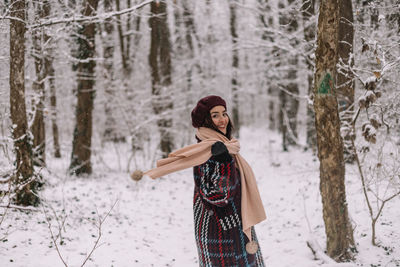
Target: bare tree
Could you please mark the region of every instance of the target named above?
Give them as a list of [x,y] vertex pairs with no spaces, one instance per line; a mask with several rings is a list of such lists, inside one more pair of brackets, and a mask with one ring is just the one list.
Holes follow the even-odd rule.
[[[281,59],[284,60],[287,65],[287,69],[285,77],[281,82],[279,94],[280,105],[279,116],[279,123],[282,134],[282,140],[283,150],[286,151],[289,145],[293,145],[297,143],[297,116],[299,104],[298,100],[295,96],[299,95],[299,87],[297,81],[298,55],[281,51],[285,57]],[[287,7],[290,7],[294,0],[288,0],[286,6],[285,1],[280,1],[279,5],[283,10],[279,20],[280,25],[290,34],[298,30],[298,22],[296,16],[292,10],[287,10]],[[298,42],[295,38],[289,41],[294,48]]]
[[[125,75],[129,75],[130,71],[131,71],[129,63],[129,49],[128,49],[130,41],[129,34],[128,36],[124,36],[121,17],[120,15],[117,15],[118,24],[117,25],[118,35],[119,39],[120,51],[123,69]],[[116,6],[116,10],[119,11],[121,10],[120,0],[115,0]],[[127,24],[130,27],[129,19]],[[127,2],[130,3],[130,1]]]
[[320,192],[322,197],[323,211],[323,216],[325,224],[325,230],[327,237],[327,254],[338,261],[345,261],[352,258],[351,250],[354,246],[353,230],[348,215],[344,180],[345,176],[345,169],[343,155],[343,148],[342,139],[340,133],[340,121],[338,112],[336,78],[336,64],[338,56],[338,40],[339,14],[339,0],[332,1],[321,1],[318,25],[316,59],[316,70],[314,78],[314,93],[315,97],[314,102],[315,120],[317,135],[318,156],[320,161]]
[[[135,33],[133,37],[133,49],[132,54],[130,57],[131,63],[132,65],[135,63],[135,59],[138,53],[138,47],[142,37],[141,33],[140,35],[142,18],[140,15],[140,10],[136,11],[139,13],[134,19],[134,31]],[[130,39],[128,39],[128,45],[127,50],[130,51]],[[128,25],[130,25],[129,20],[128,21]]]
[[[52,125],[53,142],[54,150],[54,157],[61,158],[60,146],[59,141],[59,134],[57,120],[57,98],[56,93],[55,76],[55,72],[53,64],[53,49],[48,49],[46,58],[45,59],[45,66],[49,84],[50,94],[51,119]],[[45,35],[45,39],[47,43],[49,37]]]
[[[188,48],[188,53],[187,58],[191,59],[195,58],[195,49],[201,49],[201,45],[199,42],[199,37],[198,37],[195,23],[194,19],[194,15],[189,5],[190,1],[186,0],[182,0],[182,4],[183,12],[182,16],[185,28],[185,38]],[[186,69],[187,69],[186,73],[187,89],[188,93],[192,91],[192,85],[193,73],[196,69],[201,75],[202,71],[200,64],[197,60],[188,63]],[[187,106],[192,106],[193,102],[188,96],[187,102]]]
[[[398,173],[400,169],[399,158],[400,152],[398,139],[400,126],[399,116],[400,112],[400,95],[396,86],[399,75],[398,63],[399,59],[400,7],[396,1],[387,1],[378,3],[372,3],[380,15],[380,23],[385,16],[387,24],[379,23],[379,31],[374,30],[371,34],[371,28],[363,29],[364,25],[356,25],[357,29],[356,33],[362,35],[361,52],[357,54],[356,66],[350,69],[358,80],[362,93],[357,102],[351,126],[354,134],[360,137],[355,143],[355,138],[351,138],[353,153],[358,170],[363,192],[371,221],[371,241],[374,246],[381,246],[380,242],[377,236],[378,221],[390,201],[395,200],[400,194],[400,181]],[[370,2],[362,6],[363,10],[371,10]],[[363,15],[370,15],[372,21],[372,14],[367,13]]]
[[16,157],[15,163],[16,169],[14,180],[16,187],[16,196],[15,203],[22,205],[38,205],[39,199],[35,192],[37,188],[38,184],[35,178],[33,167],[31,140],[27,122],[25,99],[25,40],[24,35],[26,31],[25,24],[25,20],[26,4],[24,0],[12,0],[10,3],[10,16],[14,18],[10,22],[10,77],[9,81],[10,85],[10,110],[12,125],[12,132]]
[[239,138],[240,127],[239,118],[239,97],[238,86],[239,88],[238,79],[239,56],[238,45],[238,39],[236,16],[236,1],[229,0],[230,18],[230,30],[232,41],[232,76],[231,81],[233,101],[232,114],[233,125],[235,126],[236,134]]
[[[91,22],[82,24],[78,31],[77,40],[79,46],[78,50],[77,79],[77,96],[76,117],[70,168],[70,172],[77,175],[84,174],[90,174],[92,170],[90,158],[91,158],[92,119],[92,114],[95,92],[94,85],[95,81],[94,78],[95,74],[94,70],[96,64],[93,58],[95,53],[95,23]],[[87,16],[93,16],[97,9],[98,4],[98,0],[86,0],[83,6],[82,15]]]
[[[105,141],[112,141],[116,142],[120,141],[124,141],[124,138],[119,135],[118,131],[115,116],[113,110],[115,107],[115,94],[116,88],[114,80],[114,52],[115,48],[114,39],[114,26],[112,18],[109,18],[104,21],[102,29],[103,31],[101,35],[102,36],[103,50],[103,56],[104,60],[103,65],[104,89],[107,101],[105,101],[104,108],[106,120],[105,121],[105,128],[103,133],[103,137]],[[103,3],[105,12],[113,12],[112,0],[104,0]],[[116,0],[117,6],[119,6],[119,2],[120,1]],[[123,62],[125,62],[125,56],[123,56]],[[119,30],[121,27],[119,22]],[[121,33],[122,35],[122,28]]]
[[[264,42],[268,42],[273,43],[274,41],[272,34],[272,32],[270,32],[270,28],[272,28],[273,22],[273,17],[268,17],[271,11],[271,9],[269,1],[258,0],[258,8],[260,11],[258,15],[262,30],[261,38]],[[276,90],[273,90],[273,86],[268,78],[269,73],[267,68],[264,69],[266,79],[265,83],[268,88],[267,92],[269,96],[268,105],[269,114],[268,119],[269,122],[268,127],[271,130],[275,130],[276,126],[275,106],[275,99]],[[267,64],[268,60],[266,54],[269,54],[265,51],[263,54],[263,62]]]
[[[54,65],[53,67],[55,48],[55,43],[52,37],[44,27],[39,29],[35,28],[32,32],[40,32],[41,38],[41,46],[36,48],[35,51],[39,51],[41,52],[43,68],[43,79],[48,80],[48,85],[50,97],[50,115],[52,128],[53,140],[54,157],[59,158],[61,157],[57,119],[57,99],[56,95],[55,74]],[[40,12],[39,18],[44,19],[50,16],[51,9],[51,5],[50,1],[46,0],[39,3],[34,4],[37,6],[37,11]],[[45,81],[42,82],[45,89],[46,87]]]
[[[33,122],[31,126],[31,129],[33,137],[33,158],[34,164],[41,166],[45,166],[46,159],[45,158],[45,151],[46,141],[44,117],[44,108],[45,86],[46,72],[44,54],[44,28],[37,28],[32,30],[32,37],[33,47],[32,56],[34,59],[36,78],[33,83],[33,87],[35,94],[34,98],[32,99],[33,117]],[[35,22],[45,17],[44,3],[38,2],[33,2],[35,13]]]
[[[315,14],[315,0],[303,0],[303,7],[302,12],[304,27],[304,37],[307,43],[306,51],[307,55],[305,59],[308,70],[307,78],[308,86],[308,94],[310,98],[312,97],[313,85],[314,62],[312,60],[311,55],[314,54],[315,37],[316,31],[316,26],[313,21]],[[308,105],[307,110],[307,126],[306,124],[307,131],[306,144],[311,148],[314,153],[316,149],[316,140],[315,123],[314,125],[315,117],[313,107],[310,105]]]
[[[170,94],[171,76],[171,46],[169,38],[170,34],[167,22],[167,7],[165,1],[153,1],[151,4],[151,13],[152,15],[149,19],[149,25],[151,29],[151,39],[149,60],[151,71],[152,81],[153,109],[156,115],[159,115],[167,111],[172,109],[173,105]],[[165,157],[173,150],[173,137],[169,130],[172,126],[172,119],[163,114],[163,115],[157,122],[160,133],[160,147],[162,152]]]

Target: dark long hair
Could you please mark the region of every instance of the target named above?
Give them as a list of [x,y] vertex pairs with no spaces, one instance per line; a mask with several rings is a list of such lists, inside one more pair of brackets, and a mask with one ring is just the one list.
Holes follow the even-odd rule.
[[213,122],[210,113],[208,113],[202,126],[203,127],[205,127],[210,128],[224,135],[230,140],[232,137],[232,133],[234,129],[233,124],[228,114],[228,119],[229,119],[227,127],[226,134],[222,133]]

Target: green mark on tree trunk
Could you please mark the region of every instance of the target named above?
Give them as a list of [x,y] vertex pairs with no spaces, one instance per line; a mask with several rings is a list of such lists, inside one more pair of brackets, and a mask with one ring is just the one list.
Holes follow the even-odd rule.
[[323,95],[332,95],[334,81],[330,73],[328,71],[323,78],[319,83],[318,92],[318,94]]

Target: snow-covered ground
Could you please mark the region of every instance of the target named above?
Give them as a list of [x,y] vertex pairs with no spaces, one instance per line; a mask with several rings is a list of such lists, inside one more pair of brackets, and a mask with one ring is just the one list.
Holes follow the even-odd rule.
[[[94,160],[94,174],[88,177],[78,178],[66,175],[70,155],[66,155],[61,159],[50,159],[48,170],[41,170],[48,183],[40,193],[45,201],[36,211],[26,213],[12,209],[8,210],[0,229],[0,237],[7,236],[0,244],[0,267],[19,266],[47,267],[64,266],[51,240],[51,234],[45,214],[49,216],[53,235],[57,235],[61,227],[61,236],[58,240],[59,251],[68,266],[80,266],[94,246],[99,234],[99,217],[103,218],[111,211],[101,226],[101,237],[95,250],[85,266],[174,266],[183,267],[198,266],[197,253],[194,238],[192,217],[193,176],[190,169],[155,180],[132,181],[126,172],[111,170],[118,169],[117,156],[112,149],[106,149],[101,161]],[[311,233],[323,248],[325,239],[321,199],[319,192],[319,162],[311,153],[296,149],[282,153],[279,136],[262,129],[244,128],[241,133],[241,154],[248,160],[256,175],[268,219],[256,227],[257,232],[266,265],[272,267],[307,267],[320,266],[321,262],[315,260],[306,243]],[[400,266],[400,197],[387,204],[377,225],[377,237],[382,247],[372,247],[370,220],[355,167],[347,166],[346,188],[349,212],[355,227],[354,235],[359,253],[355,256],[357,266],[373,266],[391,267]]]

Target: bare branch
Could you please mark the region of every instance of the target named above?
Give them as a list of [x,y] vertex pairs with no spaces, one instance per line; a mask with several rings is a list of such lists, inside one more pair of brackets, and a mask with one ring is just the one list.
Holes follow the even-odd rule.
[[41,27],[59,24],[64,23],[71,23],[76,22],[81,23],[83,22],[90,23],[103,21],[107,19],[111,18],[115,16],[119,16],[124,14],[131,13],[147,5],[153,1],[154,0],[147,0],[138,5],[119,11],[103,13],[99,15],[93,16],[82,16],[82,15],[70,17],[70,18],[44,20],[44,21],[37,24],[34,24],[28,27],[28,29],[35,29]]
[[99,247],[98,244],[100,239],[102,235],[102,225],[113,209],[118,201],[118,198],[114,203],[110,209],[104,217],[105,218],[101,218],[99,215],[99,223],[97,227],[98,227],[98,236],[92,249],[89,254],[84,261],[81,266],[81,267],[85,265],[87,261],[88,261],[95,250],[96,249]]
[[51,228],[51,223],[49,218],[47,214],[47,212],[43,205],[42,204],[42,209],[44,213],[45,217],[48,227],[48,228],[50,232],[52,241],[60,258],[64,265],[64,266],[68,267],[68,266],[63,258],[61,253],[57,244],[57,239],[55,237]]

